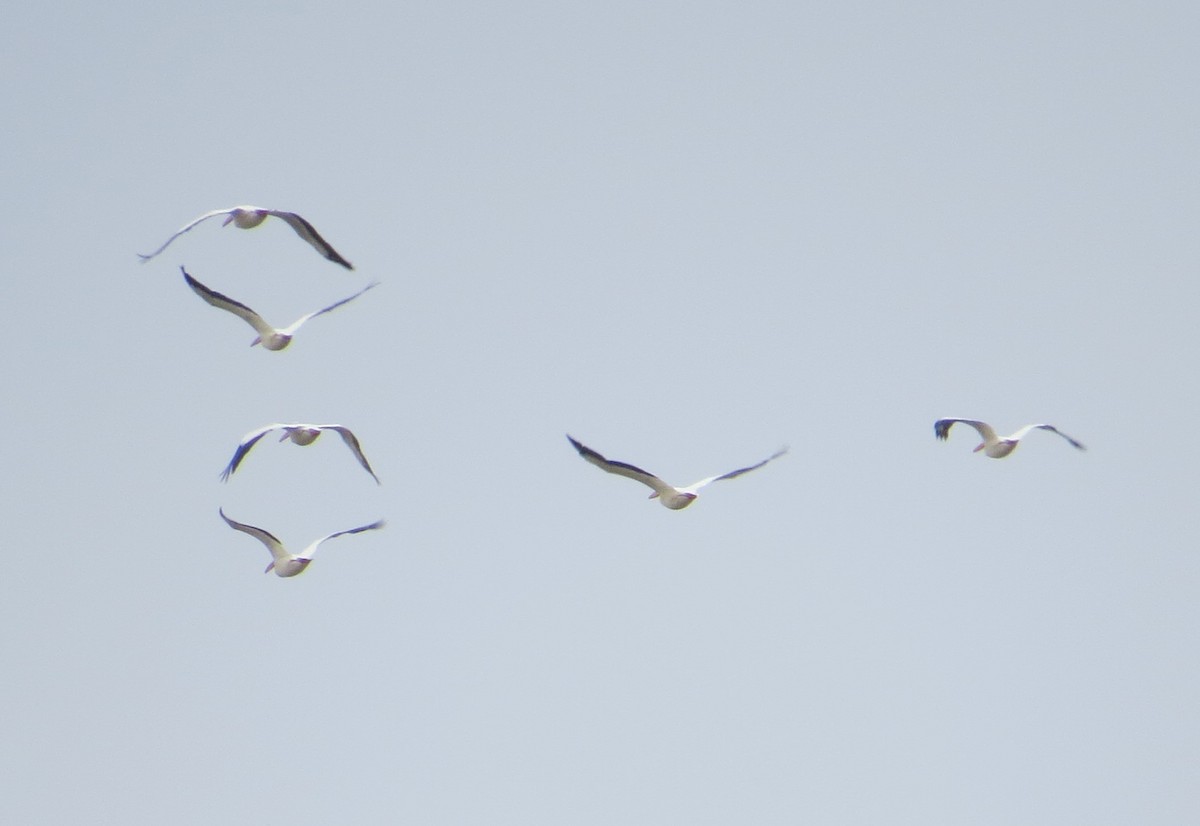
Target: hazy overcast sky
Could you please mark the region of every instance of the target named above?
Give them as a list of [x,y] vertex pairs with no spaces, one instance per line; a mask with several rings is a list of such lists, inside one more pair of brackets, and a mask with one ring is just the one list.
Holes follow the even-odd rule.
[[[609,3],[258,3],[13,5],[0,35],[0,100],[7,115],[2,202],[7,321],[0,329],[6,431],[2,496],[0,820],[6,823],[237,824],[1180,824],[1200,821],[1200,691],[1195,419],[1200,197],[1195,3]],[[601,473],[573,452],[563,434],[680,484],[755,462],[786,443],[791,454],[752,474],[710,486],[687,511],[667,512],[637,483]],[[206,222],[147,265],[136,259],[204,211],[246,203],[299,211],[357,268],[351,273],[322,259],[277,220],[249,232]],[[379,280],[379,288],[306,326],[283,353],[248,347],[253,331],[187,290],[178,267],[282,324]],[[227,485],[217,478],[243,433],[272,421],[342,422],[354,429],[383,484],[377,487],[334,437],[305,448],[264,439]],[[387,517],[387,529],[330,541],[300,578],[264,577],[265,549],[220,521],[217,507],[300,548],[321,535]],[[1048,421],[1088,445],[1085,453],[1039,430],[1002,462],[976,454],[969,428],[935,441],[931,423],[941,415],[984,418],[1003,432]]]

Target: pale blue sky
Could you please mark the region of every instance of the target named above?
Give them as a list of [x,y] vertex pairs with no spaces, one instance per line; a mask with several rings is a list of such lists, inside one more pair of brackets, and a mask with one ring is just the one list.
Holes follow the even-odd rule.
[[[1198,183],[1197,9],[1189,3],[728,3],[213,3],[183,7],[119,2],[102,7],[14,6],[0,35],[0,98],[10,123],[2,167],[9,320],[0,330],[6,405],[0,703],[9,711],[0,744],[0,819],[6,823],[1021,824],[1180,824],[1200,819],[1195,443]],[[786,442],[792,454],[753,474],[708,488],[689,510],[666,512],[636,483],[599,473],[572,451],[563,433],[681,484],[755,461]],[[321,259],[277,221],[247,232],[208,222],[144,266],[136,260],[197,214],[243,202],[299,211],[358,268],[351,274]],[[178,267],[282,323],[379,280],[380,288],[305,327],[284,353],[251,349],[247,325],[202,303],[183,283]],[[354,428],[384,485],[377,487],[334,439],[303,449],[264,440],[227,486],[217,478],[242,433],[272,421],[339,421]],[[301,578],[263,576],[264,548],[220,522],[218,507],[295,545],[385,516],[387,530],[331,541]],[[1003,462],[972,454],[974,433],[933,439],[936,417],[977,416],[1005,431],[1047,420],[1089,445],[1085,454],[1040,431]]]

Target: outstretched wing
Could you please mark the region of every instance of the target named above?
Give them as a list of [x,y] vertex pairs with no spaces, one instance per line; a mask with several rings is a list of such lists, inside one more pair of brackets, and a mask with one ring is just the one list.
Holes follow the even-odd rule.
[[287,335],[292,335],[306,322],[311,319],[322,314],[327,313],[357,298],[369,290],[379,285],[380,282],[373,282],[354,294],[322,309],[308,314],[302,317],[286,328],[278,332]]
[[1043,429],[1055,433],[1065,439],[1074,447],[1080,450],[1086,450],[1085,446],[1075,439],[1059,430],[1052,425],[1046,424],[1032,424],[1024,427],[1011,437],[1018,439],[1022,437],[1032,429]]
[[372,469],[360,446],[358,439],[350,429],[340,425],[330,424],[318,426],[325,431],[325,429],[337,431],[342,439],[355,456],[361,465],[375,480],[378,484],[382,484]]
[[989,424],[979,421],[960,418],[945,418],[937,420],[934,424],[935,436],[941,440],[946,440],[953,424],[958,423],[968,425],[977,430],[986,443],[991,444],[998,440],[997,434]]
[[184,226],[177,231],[164,243],[156,250],[149,254],[138,254],[142,264],[160,254],[173,240],[202,222],[217,215],[228,214],[232,213],[237,207],[230,208],[214,210],[206,213],[200,216]]
[[709,477],[693,484],[680,490],[687,492],[695,492],[706,485],[719,480],[731,479],[760,468],[772,461],[782,456],[788,452],[788,447],[784,446],[765,459],[755,464],[745,467],[720,475]]
[[235,451],[233,457],[221,474],[222,481],[227,481],[230,475],[235,472],[242,461],[259,440],[272,430],[287,426],[280,423],[273,423],[245,434]]
[[213,306],[230,312],[246,321],[259,333],[260,337],[267,337],[276,331],[258,314],[248,307],[222,294],[208,288],[195,279],[181,266],[180,268],[189,287],[206,302]]
[[622,462],[609,460],[597,452],[587,447],[567,434],[567,438],[577,451],[584,459],[605,471],[638,481],[648,486],[661,496],[671,495],[675,493],[675,489],[656,476],[635,466]]
[[327,242],[320,235],[311,224],[298,214],[279,210],[265,210],[268,214],[279,218],[289,224],[298,235],[317,250],[323,257],[350,270],[354,269],[351,263],[346,260]]
[[305,548],[301,553],[297,555],[296,559],[311,559],[320,545],[324,542],[333,538],[348,534],[355,534],[384,527],[386,523],[384,519],[381,519],[368,525],[358,527],[333,533],[315,541]]
[[219,513],[224,521],[232,528],[252,536],[264,544],[270,552],[276,563],[290,558],[283,545],[275,536],[263,529],[235,521],[225,515],[223,509],[219,509]]

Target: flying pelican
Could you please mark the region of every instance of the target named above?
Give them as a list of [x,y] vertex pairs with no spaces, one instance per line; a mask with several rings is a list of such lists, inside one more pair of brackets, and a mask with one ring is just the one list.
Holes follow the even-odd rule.
[[674,510],[684,509],[697,498],[697,491],[712,482],[733,478],[757,469],[786,453],[788,449],[784,447],[765,459],[756,464],[716,476],[709,477],[686,487],[675,488],[656,476],[635,466],[622,462],[609,460],[597,452],[587,447],[568,434],[567,438],[582,457],[603,470],[638,481],[652,488],[653,492],[649,498],[657,498],[664,507]]
[[144,263],[161,253],[173,240],[209,218],[219,215],[227,215],[222,227],[231,223],[240,228],[247,229],[258,227],[268,216],[275,216],[286,222],[300,237],[312,246],[324,257],[352,271],[354,267],[319,235],[315,228],[298,214],[289,212],[244,205],[207,212],[184,226],[171,236],[162,246],[151,254],[138,254]]
[[944,418],[935,422],[934,427],[936,437],[941,440],[946,440],[953,424],[959,422],[972,427],[980,434],[984,441],[975,448],[973,452],[984,451],[986,456],[998,459],[1006,457],[1016,449],[1020,440],[1033,429],[1041,429],[1053,432],[1061,436],[1077,449],[1084,450],[1086,446],[1049,424],[1029,424],[1009,436],[999,437],[990,425],[980,421],[957,418]]
[[267,324],[261,316],[246,306],[222,294],[210,289],[196,280],[181,266],[180,268],[186,281],[193,291],[212,306],[229,311],[249,323],[259,334],[251,343],[251,347],[260,343],[268,350],[277,351],[286,348],[297,331],[305,322],[314,317],[331,311],[353,300],[380,283],[374,282],[352,295],[320,310],[305,315],[286,328],[276,329]]
[[279,429],[284,430],[279,442],[290,439],[294,444],[306,446],[317,440],[323,431],[330,430],[338,432],[346,445],[353,453],[365,470],[370,473],[378,485],[380,481],[370,466],[356,437],[349,428],[336,424],[294,424],[272,423],[250,432],[245,435],[236,449],[232,459],[221,474],[221,479],[227,481],[230,475],[234,473],[244,458],[259,440],[273,430]]
[[256,538],[266,546],[272,555],[272,560],[263,573],[274,571],[278,577],[289,577],[298,575],[306,569],[317,549],[322,543],[330,539],[347,534],[352,534],[383,528],[386,521],[381,519],[371,524],[333,533],[315,541],[298,554],[289,554],[280,541],[270,533],[260,528],[244,524],[231,519],[223,513],[223,509],[219,509],[220,516],[231,528],[248,534]]

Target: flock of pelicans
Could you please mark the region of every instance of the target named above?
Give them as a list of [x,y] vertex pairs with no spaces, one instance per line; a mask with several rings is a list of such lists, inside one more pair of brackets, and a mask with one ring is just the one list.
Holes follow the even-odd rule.
[[[699,490],[713,482],[735,478],[760,468],[787,452],[786,446],[757,463],[680,487],[669,485],[663,479],[632,464],[608,459],[569,435],[568,440],[583,459],[605,471],[640,482],[652,489],[651,497],[670,510],[686,509],[697,497]],[[325,241],[311,224],[296,213],[250,206],[238,206],[207,212],[182,227],[152,253],[138,255],[144,263],[161,254],[175,239],[212,217],[225,216],[224,222],[246,230],[260,226],[269,216],[282,220],[325,258],[352,271],[354,266]],[[250,343],[274,351],[285,349],[300,327],[308,320],[341,307],[379,284],[374,281],[353,295],[304,316],[283,329],[270,326],[256,311],[198,282],[181,266],[185,282],[204,302],[240,317],[254,328],[258,336]],[[339,424],[271,423],[244,435],[220,478],[228,480],[256,444],[270,432],[281,431],[280,441],[289,440],[300,446],[312,444],[325,431],[336,431],[363,469],[379,484],[354,432]],[[264,529],[233,520],[219,508],[219,515],[233,529],[252,536],[264,544],[273,558],[265,572],[273,571],[280,577],[292,577],[305,571],[320,544],[336,537],[380,529],[386,524],[382,519],[366,525],[331,533],[311,543],[299,553],[290,554],[276,537]],[[1008,436],[999,436],[987,422],[960,418],[942,418],[933,423],[936,438],[946,440],[953,425],[959,423],[975,428],[983,440],[974,450],[996,460],[1009,456],[1028,433],[1036,429],[1054,432],[1079,450],[1086,449],[1083,444],[1049,424],[1028,424]]]

